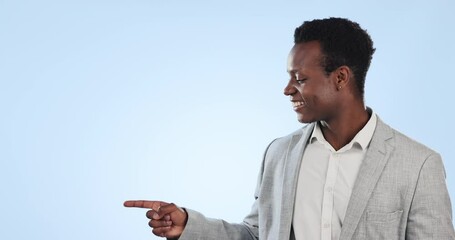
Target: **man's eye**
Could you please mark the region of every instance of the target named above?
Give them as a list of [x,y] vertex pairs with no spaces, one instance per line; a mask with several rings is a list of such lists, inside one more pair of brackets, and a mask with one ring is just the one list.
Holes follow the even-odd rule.
[[296,82],[300,84],[304,83],[304,81],[308,80],[305,78],[303,79],[296,79]]

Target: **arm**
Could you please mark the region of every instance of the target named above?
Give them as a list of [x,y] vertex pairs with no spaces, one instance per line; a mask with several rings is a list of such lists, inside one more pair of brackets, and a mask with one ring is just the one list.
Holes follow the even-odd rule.
[[126,201],[124,204],[125,207],[133,207],[150,209],[145,216],[150,219],[149,226],[154,229],[152,231],[156,236],[165,237],[169,239],[191,240],[196,239],[201,240],[218,239],[222,240],[241,239],[258,239],[258,198],[262,177],[262,169],[261,169],[255,194],[255,200],[250,214],[246,216],[242,224],[232,224],[220,219],[207,218],[200,213],[193,210],[181,208],[174,204],[170,204],[159,201],[136,200]]
[[451,239],[455,239],[455,235],[452,220],[452,209],[445,181],[445,173],[442,161],[440,156],[436,154],[431,154],[426,160],[422,166],[419,176],[409,214],[406,232],[406,239],[410,239],[414,240],[421,239],[436,239],[440,240]]
[[257,233],[257,226],[253,226],[246,218],[243,223],[236,224],[227,222],[223,220],[219,219],[208,218],[204,216],[200,213],[192,210],[186,209],[188,213],[188,221],[179,240],[191,240],[196,239],[203,240],[218,239],[222,240],[241,239],[249,239],[253,240],[258,238]]
[[224,239],[228,240],[233,239],[257,239],[257,227],[250,224],[256,220],[258,215],[252,212],[241,224],[234,224],[228,223],[224,220],[207,218],[195,211],[187,209],[183,209],[172,203],[169,204],[161,201],[134,200],[124,202],[124,207],[133,207],[150,209],[145,215],[150,219],[149,226],[154,229],[151,231],[157,236],[164,237],[171,239],[190,240],[197,239],[201,240],[206,239]]
[[147,212],[146,216],[150,219],[149,226],[153,228],[153,233],[158,236],[183,240],[191,240],[196,239],[201,240],[218,239],[216,240],[246,239],[257,240],[259,237],[259,206],[258,202],[262,181],[266,154],[272,142],[267,148],[264,156],[261,169],[259,173],[255,194],[255,201],[249,214],[244,219],[242,223],[238,224],[232,224],[220,219],[207,218],[200,213],[189,209],[184,209],[179,207],[174,204],[170,204],[159,201],[126,201],[124,204],[125,207],[135,207],[151,209]]
[[224,239],[228,240],[235,239],[253,239],[251,240],[259,239],[259,212],[258,199],[260,192],[263,176],[265,162],[265,158],[272,141],[267,148],[264,154],[261,168],[259,172],[256,189],[254,194],[255,200],[250,213],[246,216],[241,224],[231,224],[224,221],[225,220],[207,218],[198,212],[187,209],[185,209],[188,213],[188,222],[179,240],[206,239]]
[[[254,240],[259,238],[258,217],[258,199],[262,181],[264,165],[264,160],[259,174],[255,194],[255,201],[249,214],[244,218],[243,223],[237,224],[232,224],[220,219],[207,218],[200,213],[189,209],[185,209],[188,214],[188,221],[179,240],[190,240],[197,239],[202,240],[217,239],[224,239],[228,240],[235,239],[250,239]],[[264,158],[265,160],[265,153]]]

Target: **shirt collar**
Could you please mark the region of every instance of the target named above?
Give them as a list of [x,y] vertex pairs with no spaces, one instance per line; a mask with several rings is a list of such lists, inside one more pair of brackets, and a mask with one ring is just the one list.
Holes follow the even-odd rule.
[[[371,117],[366,124],[355,136],[351,141],[351,142],[344,146],[338,151],[344,151],[350,149],[356,142],[362,150],[366,150],[371,140],[376,127],[377,121],[377,116],[372,110],[368,109],[371,113]],[[327,142],[322,133],[322,131],[318,123],[316,123],[310,138],[310,145],[317,141],[323,144],[333,150],[333,147]]]

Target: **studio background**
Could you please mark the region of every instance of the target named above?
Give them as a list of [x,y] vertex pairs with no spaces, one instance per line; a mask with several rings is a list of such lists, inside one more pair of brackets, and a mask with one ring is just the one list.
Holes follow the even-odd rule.
[[453,78],[455,34],[453,30],[455,3],[449,0],[421,1],[260,1],[224,0],[220,1],[96,0],[60,1],[0,0],[0,184],[1,194],[0,239],[68,239],[154,239],[142,209],[127,209],[122,206],[123,200],[134,199],[163,200],[200,211],[208,216],[239,223],[250,210],[257,176],[264,151],[269,142],[301,127],[283,90],[288,80],[286,69],[287,55],[293,44],[293,30],[305,20],[334,16],[345,17],[360,23],[372,36],[376,50],[366,82],[366,103],[388,124],[441,153],[445,164],[450,195],[455,200],[455,160],[453,113],[455,83]]

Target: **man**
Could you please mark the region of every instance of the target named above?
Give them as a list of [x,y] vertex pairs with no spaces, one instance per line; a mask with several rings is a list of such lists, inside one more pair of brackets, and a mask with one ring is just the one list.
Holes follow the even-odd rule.
[[384,123],[364,103],[364,81],[374,52],[373,43],[369,35],[356,23],[339,17],[305,22],[295,30],[294,40],[295,44],[289,54],[288,63],[289,81],[283,92],[289,97],[300,122],[308,124],[288,136],[274,140],[267,148],[258,180],[254,205],[242,224],[233,224],[217,219],[210,219],[195,211],[158,201],[125,201],[125,207],[151,208],[147,213],[154,234],[168,238],[191,239],[259,239],[282,240],[295,239],[299,240],[364,239],[455,239],[455,235],[452,223],[452,209],[446,185],[443,164],[439,154],[401,134]]

